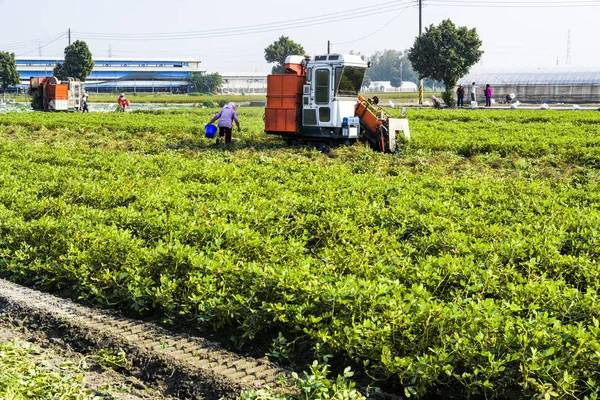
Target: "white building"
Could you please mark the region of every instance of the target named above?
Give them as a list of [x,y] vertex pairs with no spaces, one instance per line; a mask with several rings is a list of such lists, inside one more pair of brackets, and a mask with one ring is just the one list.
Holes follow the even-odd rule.
[[268,73],[239,73],[224,72],[220,73],[223,79],[222,94],[266,94],[267,90],[267,77]]
[[391,85],[390,81],[372,81],[368,87],[366,88],[365,92],[377,93],[408,92],[418,92],[418,86],[413,82],[407,81],[403,81],[401,87],[396,88]]

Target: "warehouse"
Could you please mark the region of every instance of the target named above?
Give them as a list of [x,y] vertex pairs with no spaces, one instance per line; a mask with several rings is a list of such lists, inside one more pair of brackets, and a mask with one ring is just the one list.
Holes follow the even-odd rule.
[[491,71],[475,70],[460,80],[459,83],[468,88],[474,81],[480,88],[477,93],[479,101],[484,102],[484,95],[483,90],[486,84],[490,84],[493,90],[493,98],[497,101],[503,101],[507,94],[514,93],[518,101],[533,103],[600,103],[600,68],[586,67],[555,66],[551,68],[522,69],[514,71]]
[[[165,59],[157,59],[107,58],[105,59],[94,59],[95,65],[93,70],[86,80],[85,87],[90,92],[164,92],[187,93],[190,85],[188,78],[192,73],[201,73],[200,66],[200,60],[194,59],[181,60]],[[39,77],[52,76],[56,62],[62,62],[62,59],[54,58],[30,57],[25,59],[17,59],[17,69],[20,75],[23,87],[29,87],[29,77]]]

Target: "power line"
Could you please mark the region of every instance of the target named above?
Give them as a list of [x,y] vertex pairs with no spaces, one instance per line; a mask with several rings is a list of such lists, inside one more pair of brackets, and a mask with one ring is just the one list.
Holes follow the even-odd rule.
[[342,17],[358,15],[368,12],[378,11],[378,13],[382,13],[386,12],[391,8],[396,8],[403,4],[410,3],[410,0],[404,0],[400,2],[396,1],[390,1],[369,6],[315,16],[286,20],[282,21],[251,25],[235,28],[221,28],[205,30],[176,32],[133,33],[123,34],[101,33],[79,32],[78,35],[89,35],[107,37],[105,36],[116,37],[144,37],[142,38],[172,36],[176,37],[193,35],[218,34],[222,32],[241,31],[270,28],[298,24],[303,24],[309,22],[321,23],[321,20],[331,20],[331,17],[337,18]]
[[28,48],[38,44],[39,43],[48,40],[54,39],[58,37],[64,36],[64,33],[63,33],[56,35],[58,34],[43,37],[41,38],[35,39],[19,42],[11,43],[13,44],[0,45],[0,47],[3,51],[10,50],[16,50],[22,48]]
[[355,40],[346,42],[338,43],[333,43],[331,44],[338,45],[342,45],[354,43],[362,40],[372,36],[379,32],[388,26],[398,18],[406,9],[411,8],[411,6],[410,6],[403,8],[400,12],[387,23],[378,29],[367,35]]
[[[281,22],[259,25],[261,26],[249,26],[237,28],[226,28],[218,30],[200,31],[193,33],[164,33],[144,34],[148,36],[138,36],[138,34],[101,34],[75,33],[80,37],[89,39],[132,40],[171,40],[194,39],[244,35],[275,31],[279,31],[284,28],[290,29],[321,25],[326,22],[331,23],[339,22],[349,20],[401,10],[405,8],[407,4],[410,4],[410,0],[407,0],[388,7],[375,9],[365,12],[365,10],[328,14],[318,17],[300,19],[293,23]],[[373,6],[367,8],[373,8]]]
[[600,6],[600,2],[592,0],[555,1],[554,2],[550,1],[542,3],[541,2],[513,1],[505,1],[501,2],[497,1],[492,2],[480,1],[476,2],[465,0],[430,0],[429,3],[434,6],[448,7],[489,8],[571,8],[594,7]]
[[29,54],[36,51],[40,51],[42,48],[46,47],[51,44],[66,36],[65,32],[58,37],[51,41],[43,45],[38,45],[38,47],[36,49],[23,53],[17,55],[18,57]]

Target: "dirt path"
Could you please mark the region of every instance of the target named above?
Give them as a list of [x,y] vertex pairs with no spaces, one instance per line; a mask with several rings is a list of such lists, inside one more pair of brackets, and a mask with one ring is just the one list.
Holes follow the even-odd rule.
[[[121,317],[117,314],[80,306],[70,301],[37,291],[0,279],[0,326],[4,332],[3,337],[15,337],[20,340],[31,341],[42,346],[44,351],[57,357],[80,359],[86,356],[92,359],[103,351],[124,352],[128,361],[125,375],[119,377],[115,371],[101,371],[100,375],[86,372],[86,383],[94,387],[103,387],[114,380],[115,387],[134,388],[130,395],[139,397],[113,397],[127,399],[169,398],[206,399],[237,398],[243,389],[258,388],[268,385],[286,393],[289,389],[282,386],[279,376],[289,374],[264,359],[246,358],[224,350],[216,343],[201,338],[174,334],[153,324]],[[151,394],[143,393],[149,387],[158,391]]]

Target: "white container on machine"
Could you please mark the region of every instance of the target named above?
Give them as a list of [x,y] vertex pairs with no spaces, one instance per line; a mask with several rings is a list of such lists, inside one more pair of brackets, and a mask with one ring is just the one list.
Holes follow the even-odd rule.
[[360,123],[360,119],[357,117],[344,117],[342,125],[342,135],[349,138],[358,138],[359,127]]

